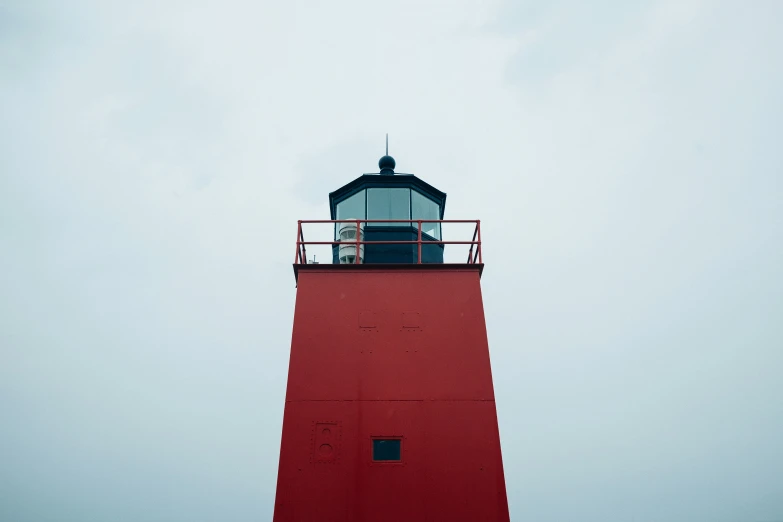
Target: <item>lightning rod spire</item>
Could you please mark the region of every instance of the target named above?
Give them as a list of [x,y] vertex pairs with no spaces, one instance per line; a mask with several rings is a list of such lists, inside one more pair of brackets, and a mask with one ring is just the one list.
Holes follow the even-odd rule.
[[394,175],[394,169],[396,164],[394,159],[388,154],[388,133],[386,133],[386,154],[379,161],[380,174],[385,175]]

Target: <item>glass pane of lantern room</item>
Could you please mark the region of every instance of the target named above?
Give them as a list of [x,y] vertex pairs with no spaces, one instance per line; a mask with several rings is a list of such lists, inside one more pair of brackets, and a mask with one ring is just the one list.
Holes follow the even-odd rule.
[[[337,204],[336,209],[336,220],[355,219],[365,219],[365,190],[362,190]],[[336,224],[335,231],[335,238],[339,237],[337,231],[340,227],[340,224]]]
[[[410,189],[406,188],[372,188],[368,190],[367,203],[367,219],[410,219]],[[411,226],[406,223],[369,223],[368,226]]]
[[[412,219],[433,220],[440,220],[440,208],[436,202],[414,190],[411,195],[412,207]],[[422,232],[438,240],[441,238],[441,228],[440,223],[428,222],[422,222]],[[417,222],[414,226],[418,226]]]

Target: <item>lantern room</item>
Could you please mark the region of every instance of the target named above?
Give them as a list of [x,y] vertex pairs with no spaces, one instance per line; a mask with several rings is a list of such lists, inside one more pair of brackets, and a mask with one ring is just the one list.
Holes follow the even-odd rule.
[[[421,263],[443,263],[443,244],[433,243],[441,240],[441,224],[437,221],[443,219],[446,199],[446,194],[411,174],[394,174],[395,160],[388,154],[379,160],[379,174],[365,174],[329,194],[331,219],[339,221],[348,220],[362,220],[362,222],[342,222],[335,225],[335,243],[332,247],[333,264],[394,264],[418,262],[418,246],[414,243],[421,237],[422,244]],[[361,240],[361,244],[357,245],[357,235]],[[394,242],[410,242],[405,244]]]

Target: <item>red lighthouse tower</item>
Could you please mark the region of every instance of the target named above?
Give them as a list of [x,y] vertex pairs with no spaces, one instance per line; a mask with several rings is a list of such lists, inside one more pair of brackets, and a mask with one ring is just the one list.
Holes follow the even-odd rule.
[[[483,268],[479,221],[471,239],[443,241],[442,230],[446,194],[410,174],[394,174],[395,161],[388,155],[380,159],[380,174],[365,174],[330,194],[331,221],[299,221],[295,266],[297,291],[274,515],[274,522],[501,522],[509,519],[480,281]],[[305,242],[301,226],[311,223],[334,223],[335,238],[328,242]],[[332,246],[332,264],[307,263],[306,246],[316,244]],[[458,263],[444,262],[444,249],[463,248],[468,258]]]

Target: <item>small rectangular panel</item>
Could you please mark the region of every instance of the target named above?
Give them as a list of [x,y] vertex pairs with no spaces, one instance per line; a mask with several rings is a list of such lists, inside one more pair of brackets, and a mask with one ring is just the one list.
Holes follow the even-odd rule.
[[359,328],[363,329],[372,328],[377,328],[377,318],[375,313],[371,311],[363,311],[359,313]]
[[341,440],[340,425],[338,422],[315,422],[312,436],[313,444],[311,461],[315,463],[335,463],[339,461],[340,445]]
[[402,327],[416,329],[421,328],[421,317],[419,312],[412,312],[402,312]]

